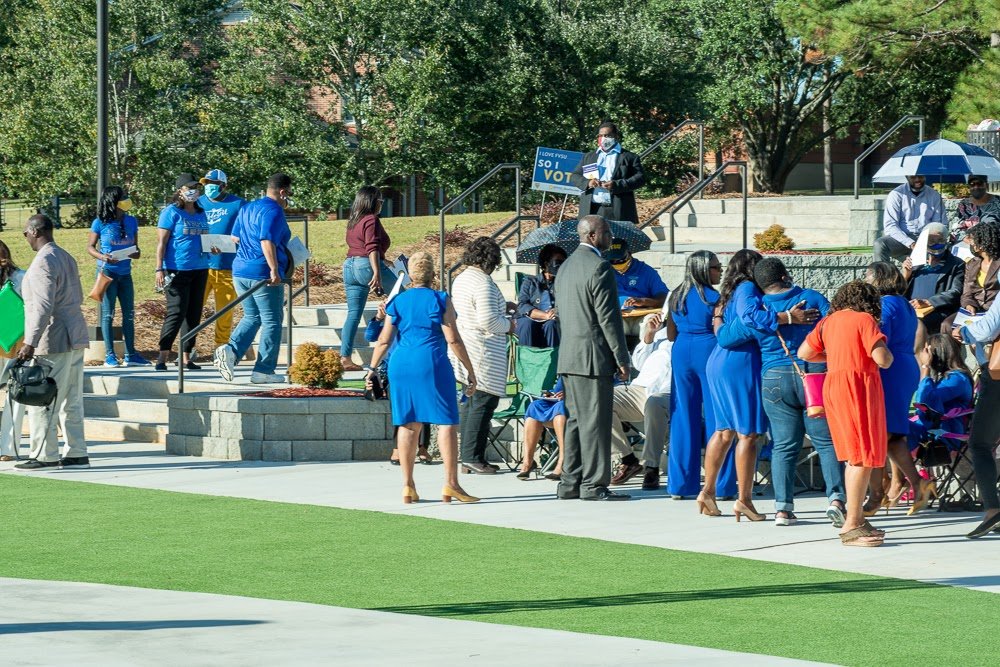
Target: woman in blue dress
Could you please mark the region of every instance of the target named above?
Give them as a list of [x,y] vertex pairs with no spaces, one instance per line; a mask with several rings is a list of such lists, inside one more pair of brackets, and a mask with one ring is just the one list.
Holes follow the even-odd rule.
[[725,457],[736,437],[736,467],[739,495],[733,509],[738,522],[742,515],[753,521],[763,521],[765,516],[755,510],[752,500],[752,491],[757,455],[756,442],[758,435],[767,432],[767,421],[763,409],[761,387],[761,356],[759,347],[746,320],[761,319],[760,326],[767,327],[766,316],[774,314],[762,309],[762,293],[753,280],[753,269],[762,256],[753,250],[737,251],[729,263],[713,318],[718,344],[709,357],[707,372],[710,398],[716,422],[716,430],[707,447],[705,461],[705,484],[699,499],[700,510],[704,512],[706,507],[715,509],[714,515],[721,514],[714,505],[717,478]]
[[743,515],[752,521],[762,521],[767,517],[755,510],[751,499],[757,458],[756,440],[769,429],[762,401],[762,366],[761,353],[754,331],[772,335],[780,324],[811,324],[820,317],[816,309],[805,309],[805,300],[780,314],[763,307],[763,293],[753,280],[754,268],[763,255],[752,250],[744,249],[735,253],[729,263],[713,318],[713,322],[718,344],[709,359],[707,370],[710,397],[716,419],[716,430],[706,450],[705,465],[705,485],[699,500],[705,502],[713,497],[719,470],[733,440],[737,438],[736,463],[739,497],[732,509],[738,522]]
[[558,456],[556,468],[546,475],[547,479],[558,481],[561,477],[564,448],[564,437],[567,414],[565,406],[563,380],[559,378],[550,391],[544,393],[542,398],[532,401],[525,410],[524,437],[524,452],[522,466],[516,478],[526,481],[537,464],[533,458],[544,428],[552,428],[558,444]]
[[475,502],[479,499],[466,493],[458,482],[457,465],[457,426],[459,422],[455,377],[446,352],[449,347],[468,372],[467,395],[475,391],[476,379],[468,354],[457,331],[455,311],[446,293],[431,288],[435,275],[433,258],[427,253],[419,252],[410,257],[408,269],[412,284],[411,288],[395,297],[386,308],[386,322],[375,348],[371,362],[365,369],[371,378],[395,339],[395,346],[387,364],[391,389],[390,398],[393,422],[397,427],[397,446],[404,481],[403,501],[408,504],[419,500],[413,479],[414,458],[423,424],[438,424],[438,441],[445,472],[445,484],[442,490],[442,500],[449,503],[453,497],[462,502]]
[[[670,432],[667,459],[667,493],[676,498],[698,495],[701,487],[702,453],[709,435],[716,431],[713,407],[708,397],[708,382],[706,371],[709,357],[716,347],[716,339],[712,324],[713,310],[720,296],[714,288],[721,280],[722,266],[717,256],[709,251],[696,251],[687,258],[684,282],[669,295],[666,324],[667,336],[674,344],[671,350]],[[721,497],[736,496],[736,483],[733,456],[731,452],[726,458],[718,484]],[[699,496],[699,508],[702,513],[719,514],[713,494]]]
[[883,506],[896,506],[903,489],[903,478],[908,481],[915,494],[914,503],[909,513],[913,514],[927,504],[934,489],[933,483],[920,477],[911,455],[908,440],[911,424],[909,419],[912,400],[920,380],[920,371],[914,351],[924,348],[925,330],[920,324],[914,309],[905,297],[906,281],[895,265],[887,262],[875,262],[868,267],[865,279],[881,293],[881,314],[880,328],[887,338],[886,344],[893,356],[893,362],[889,368],[879,369],[884,390],[888,444],[887,452],[892,468],[892,483],[888,492],[884,492],[883,469],[873,469],[869,498],[864,508],[866,516],[872,516]]

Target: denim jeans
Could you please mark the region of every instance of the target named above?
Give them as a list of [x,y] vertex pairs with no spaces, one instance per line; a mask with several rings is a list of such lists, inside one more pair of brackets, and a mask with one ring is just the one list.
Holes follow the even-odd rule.
[[136,353],[134,345],[134,288],[131,274],[120,275],[111,273],[105,273],[113,280],[108,285],[102,298],[101,307],[101,329],[107,356],[114,355],[113,321],[116,301],[121,304],[122,318],[122,332],[126,355],[132,355]]
[[[242,302],[243,316],[232,333],[229,344],[234,349],[237,360],[242,359],[253,342],[259,330],[261,332],[257,359],[253,371],[268,374],[273,374],[277,365],[282,333],[282,310],[284,302],[284,285],[263,287]],[[259,280],[234,277],[233,282],[237,294],[241,295],[248,291]]]
[[[341,357],[350,357],[354,346],[354,340],[369,293],[369,283],[373,276],[373,271],[368,257],[348,257],[343,264],[343,275],[348,311],[346,319],[341,333]],[[391,290],[394,284],[391,273],[383,267],[381,274],[382,290],[388,294]]]
[[[802,448],[804,435],[808,435],[819,458],[828,500],[846,501],[842,464],[837,459],[826,418],[811,418],[807,416],[805,396],[802,380],[791,365],[768,369],[762,376],[763,405],[771,426],[771,434],[774,442],[772,456],[772,474],[775,498],[775,511],[792,511],[794,507],[794,483],[798,456]],[[803,369],[807,372],[819,372],[825,369],[823,364],[804,364]]]

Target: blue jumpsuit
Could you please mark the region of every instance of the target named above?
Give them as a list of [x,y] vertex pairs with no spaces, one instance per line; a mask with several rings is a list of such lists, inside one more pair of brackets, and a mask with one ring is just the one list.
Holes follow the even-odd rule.
[[[671,317],[677,326],[678,334],[671,351],[672,369],[670,407],[671,413],[667,471],[667,491],[670,495],[696,496],[701,488],[701,457],[708,438],[716,429],[716,420],[708,392],[706,369],[708,358],[716,347],[716,339],[712,325],[713,308],[720,295],[715,289],[705,288],[705,297],[708,303],[704,303],[696,291],[692,289],[686,297],[686,313],[671,312]],[[717,484],[717,495],[722,497],[737,495],[737,483],[734,466],[735,448],[731,448],[722,467]]]

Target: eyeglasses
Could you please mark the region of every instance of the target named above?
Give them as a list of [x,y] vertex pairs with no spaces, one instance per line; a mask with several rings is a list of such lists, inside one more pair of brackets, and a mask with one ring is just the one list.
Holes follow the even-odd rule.
[[614,135],[610,133],[600,133],[596,136],[598,136],[598,138],[609,137],[613,137]]
[[987,184],[983,181],[972,181],[968,182],[969,186],[984,186]]

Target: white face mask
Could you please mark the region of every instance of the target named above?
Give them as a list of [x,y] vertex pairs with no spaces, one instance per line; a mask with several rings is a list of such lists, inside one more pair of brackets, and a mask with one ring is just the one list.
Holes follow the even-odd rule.
[[196,202],[200,196],[198,190],[194,189],[189,189],[182,192],[181,196],[184,201],[190,203]]
[[600,138],[600,145],[601,149],[605,151],[609,151],[615,146],[616,142],[615,138],[610,136],[605,136]]

